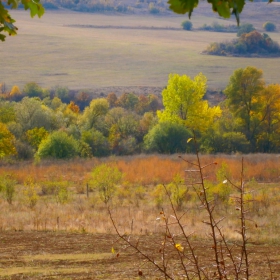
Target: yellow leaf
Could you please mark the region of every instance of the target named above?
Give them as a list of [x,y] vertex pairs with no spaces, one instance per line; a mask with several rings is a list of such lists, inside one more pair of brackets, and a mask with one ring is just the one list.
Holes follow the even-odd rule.
[[115,250],[112,246],[111,252],[114,254],[115,254]]
[[175,247],[178,251],[183,252],[184,251],[184,247],[179,243],[175,244]]
[[190,138],[187,140],[187,144],[188,143],[194,138]]

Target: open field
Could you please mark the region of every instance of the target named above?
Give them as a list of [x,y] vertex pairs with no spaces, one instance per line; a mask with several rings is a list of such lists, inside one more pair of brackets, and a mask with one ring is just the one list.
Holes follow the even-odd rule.
[[[22,162],[1,165],[0,175],[9,174],[18,181],[11,205],[7,201],[7,197],[2,189],[0,203],[0,279],[162,279],[157,271],[147,263],[143,263],[138,255],[120,243],[110,220],[106,206],[100,199],[98,191],[91,188],[91,170],[101,162],[116,166],[124,174],[124,181],[118,186],[110,205],[113,217],[120,232],[132,235],[131,240],[140,236],[141,240],[139,247],[159,261],[161,255],[159,249],[162,243],[165,231],[158,219],[162,207],[167,215],[172,214],[167,198],[162,198],[159,186],[163,183],[168,186],[173,180],[175,173],[187,178],[185,171],[191,167],[176,156],[139,155],[132,157],[114,157],[103,159],[60,161],[46,161],[36,165],[31,162]],[[255,280],[272,279],[280,279],[280,242],[279,237],[280,205],[279,184],[280,178],[279,155],[246,155],[244,159],[245,184],[252,196],[248,197],[248,226],[251,278]],[[209,184],[209,193],[216,201],[217,217],[227,217],[222,223],[225,235],[231,244],[241,241],[237,230],[239,226],[238,212],[230,197],[222,201],[214,190],[222,193],[227,186],[218,181],[218,173],[226,169],[232,181],[238,183],[241,171],[240,166],[241,156],[201,156],[201,164],[218,163],[207,168],[205,175]],[[193,190],[188,186],[188,190],[184,198],[184,204],[176,211],[180,217],[185,212],[182,222],[185,226],[186,235],[192,233],[191,241],[202,264],[213,259],[212,243],[209,239],[209,227],[202,222],[206,216],[199,203]],[[170,245],[168,255],[171,260],[176,260],[174,246]],[[195,155],[185,155],[186,160],[195,161]],[[229,192],[233,196],[239,195],[232,187]],[[37,200],[34,206],[30,203],[35,196]],[[139,268],[143,272],[143,277],[138,276]],[[174,263],[174,273],[177,274],[177,267]],[[90,193],[85,192],[88,184]],[[116,253],[112,253],[112,246]]]
[[[30,19],[28,13],[21,11],[13,11],[19,30],[19,35],[12,38],[7,38],[6,42],[1,44],[0,53],[1,59],[0,82],[5,82],[9,89],[14,84],[21,86],[30,81],[34,81],[45,87],[51,88],[56,85],[66,86],[71,89],[102,88],[110,87],[109,92],[114,87],[141,86],[162,87],[166,85],[169,73],[185,74],[193,76],[200,72],[204,73],[208,78],[209,88],[223,89],[226,85],[230,76],[235,69],[251,65],[263,69],[267,83],[274,83],[279,82],[279,69],[280,58],[244,58],[209,56],[200,54],[210,42],[230,40],[236,36],[235,34],[220,33],[197,31],[169,30],[169,28],[180,28],[181,21],[186,20],[186,16],[116,15],[105,15],[87,14],[63,11],[48,12],[40,19]],[[234,24],[234,21],[226,21],[205,15],[194,15],[192,20],[195,27],[201,27],[204,23],[211,24],[214,20],[223,24]],[[280,33],[270,33],[271,38],[280,42]],[[77,26],[100,26],[102,28],[81,28]],[[265,14],[263,19],[257,19],[262,23],[265,19]],[[261,27],[260,22],[256,26]]]
[[[111,247],[118,248],[116,244],[117,236],[110,234],[85,234],[58,232],[13,232],[9,231],[7,232],[1,232],[0,238],[1,242],[0,251],[0,279],[58,279],[62,280],[71,279],[164,279],[159,277],[159,274],[149,265],[143,263],[140,257],[130,250],[120,251],[119,257],[111,253]],[[251,269],[255,271],[252,275],[250,279],[259,280],[269,279],[270,273],[265,256],[269,256],[273,272],[273,279],[279,279],[280,271],[280,246],[268,246],[264,244],[257,245],[250,245],[250,251],[252,255]],[[161,234],[145,236],[142,239],[141,246],[146,247],[146,250],[157,259],[159,255],[157,248],[161,246],[158,243],[163,239]],[[199,240],[194,242],[197,254],[203,254],[205,259],[211,252],[211,244],[204,240]],[[143,276],[139,278],[138,273],[139,268],[143,272]]]

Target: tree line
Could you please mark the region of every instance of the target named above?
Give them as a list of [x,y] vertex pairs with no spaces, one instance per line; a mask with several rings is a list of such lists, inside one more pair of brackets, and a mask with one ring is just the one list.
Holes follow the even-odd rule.
[[16,86],[0,95],[0,158],[29,159],[87,157],[100,157],[112,155],[130,155],[140,153],[192,153],[194,149],[192,141],[187,141],[195,135],[200,150],[205,153],[250,153],[254,152],[275,153],[280,152],[280,84],[265,84],[262,70],[249,66],[235,70],[223,92],[225,99],[217,106],[210,106],[208,101],[204,99],[207,87],[207,78],[201,73],[192,79],[186,75],[170,74],[167,86],[162,92],[162,101],[154,94],[136,96],[134,93],[124,93],[118,97],[114,92],[103,98],[91,99],[89,94],[82,92],[72,96],[67,88],[59,87],[52,91],[41,88],[37,83],[27,83],[22,91]]

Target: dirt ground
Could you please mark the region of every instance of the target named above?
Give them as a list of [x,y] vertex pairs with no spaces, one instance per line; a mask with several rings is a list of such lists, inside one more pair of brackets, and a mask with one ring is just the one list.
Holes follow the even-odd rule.
[[[117,239],[116,235],[77,233],[55,232],[20,232],[2,231],[0,235],[0,279],[163,279],[155,269],[143,262],[138,255],[129,249],[124,250],[124,247],[116,243]],[[280,245],[249,244],[251,263],[250,267],[253,272],[251,279],[280,279]],[[157,244],[162,241],[162,236],[154,235],[151,235],[142,237],[140,246],[154,256],[158,253]],[[197,254],[206,257],[211,251],[211,244],[208,242],[195,240],[194,244]],[[155,245],[152,249],[150,247],[151,243]],[[184,279],[179,276],[174,279]],[[112,253],[112,246],[116,252]],[[139,276],[139,269],[142,275]]]

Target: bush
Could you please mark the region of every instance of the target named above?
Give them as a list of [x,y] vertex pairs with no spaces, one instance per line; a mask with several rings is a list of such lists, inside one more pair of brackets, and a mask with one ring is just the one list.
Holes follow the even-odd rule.
[[122,173],[116,167],[112,167],[106,164],[102,164],[94,168],[92,174],[92,178],[93,178],[91,182],[94,188],[98,190],[100,197],[101,200],[106,204],[111,200],[116,190],[116,185],[120,183],[122,178]]
[[149,12],[152,14],[159,14],[160,13],[160,9],[154,6],[154,3],[151,2],[149,5]]
[[186,20],[187,21],[183,21],[181,25],[182,26],[184,30],[186,30],[190,31],[192,29],[193,25],[190,21]]
[[171,154],[173,153],[186,152],[187,148],[187,139],[191,137],[191,133],[182,125],[174,123],[163,122],[154,126],[148,133],[144,138],[144,146],[147,151],[163,153]]
[[78,153],[78,142],[71,136],[69,137],[65,132],[61,131],[56,131],[51,134],[44,140],[40,143],[36,156],[40,159],[43,158],[49,158],[47,157],[62,159],[70,158],[74,157],[79,154]]
[[275,31],[276,29],[276,25],[274,23],[270,22],[267,22],[263,24],[263,28],[267,31],[270,32],[268,31],[272,32],[270,31]]
[[242,24],[239,28],[237,34],[238,38],[239,37],[243,34],[245,33],[249,33],[255,30],[254,26],[252,24],[244,23],[246,24]]
[[15,192],[15,187],[17,183],[17,182],[11,175],[7,174],[5,175],[1,175],[0,178],[0,191],[3,192],[4,199],[10,204],[12,204],[14,198]]

